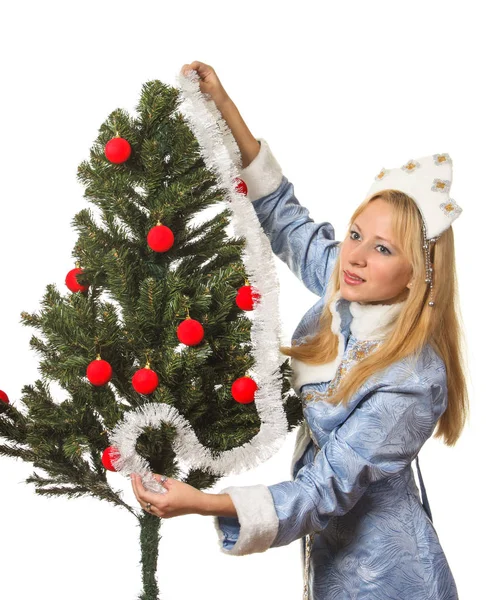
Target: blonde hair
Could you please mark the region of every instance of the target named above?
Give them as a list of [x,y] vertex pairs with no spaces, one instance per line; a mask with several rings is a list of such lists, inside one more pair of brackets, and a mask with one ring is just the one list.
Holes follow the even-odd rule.
[[[469,411],[469,404],[465,374],[462,318],[460,314],[455,259],[453,229],[449,227],[430,248],[430,258],[434,268],[433,273],[434,307],[428,306],[429,288],[425,280],[425,262],[422,232],[422,217],[416,204],[409,196],[399,190],[384,190],[365,199],[357,208],[349,221],[347,236],[354,221],[373,200],[381,198],[394,208],[392,224],[397,244],[411,264],[416,277],[405,301],[404,307],[392,322],[392,329],[381,345],[350,369],[351,376],[343,377],[334,393],[325,400],[333,404],[347,403],[354,393],[374,374],[405,357],[413,355],[417,356],[428,342],[444,362],[446,370],[448,402],[446,410],[439,419],[434,437],[442,438],[446,445],[453,446],[457,441],[464,427]],[[332,361],[337,357],[339,338],[331,329],[332,315],[329,307],[340,288],[340,258],[339,254],[328,284],[331,289],[319,319],[317,333],[300,345],[279,347],[282,353],[309,364],[319,364]]]

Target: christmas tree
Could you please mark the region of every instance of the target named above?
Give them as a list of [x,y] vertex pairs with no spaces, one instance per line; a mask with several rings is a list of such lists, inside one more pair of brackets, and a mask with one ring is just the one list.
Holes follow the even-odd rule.
[[[198,142],[180,111],[181,91],[156,80],[143,85],[135,119],[122,109],[114,110],[100,128],[87,160],[78,165],[78,178],[85,187],[85,197],[96,209],[82,209],[72,222],[79,235],[72,254],[76,266],[65,276],[68,289],[61,291],[48,284],[38,313],[21,313],[21,322],[41,333],[31,337],[30,346],[39,353],[41,379],[22,388],[21,402],[10,402],[7,393],[0,391],[0,454],[30,461],[36,469],[26,482],[34,484],[36,494],[73,498],[90,495],[132,512],[140,527],[143,590],[139,599],[156,600],[159,596],[156,575],[161,518],[133,508],[107,481],[107,469],[114,471],[120,456],[110,444],[110,434],[128,416],[148,414],[143,408],[156,406],[173,411],[187,422],[199,442],[214,458],[249,443],[260,431],[262,420],[253,399],[258,383],[247,374],[254,365],[251,347],[252,312],[258,302],[258,290],[251,288],[241,257],[246,240],[226,235],[232,211],[227,207],[208,220],[195,224],[199,212],[224,201],[225,194],[203,160]],[[194,466],[183,472],[173,445],[179,433],[173,423],[161,421],[157,426],[141,427],[136,442],[136,454],[149,465],[150,471],[181,480],[201,490],[210,489],[226,471]],[[300,401],[290,392],[290,367],[287,360],[279,366],[279,388],[288,432],[303,419]],[[66,396],[60,401],[52,398],[50,382],[59,384]]]

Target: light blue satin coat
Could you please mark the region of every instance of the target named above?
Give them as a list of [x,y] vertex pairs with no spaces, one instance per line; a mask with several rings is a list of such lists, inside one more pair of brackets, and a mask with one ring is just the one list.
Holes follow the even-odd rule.
[[[323,401],[303,403],[304,415],[313,439],[320,449],[311,441],[294,467],[292,480],[268,486],[279,518],[278,533],[270,548],[286,545],[298,540],[304,545],[304,536],[316,531],[310,557],[309,598],[315,600],[453,600],[458,598],[455,582],[432,522],[422,504],[411,466],[420,449],[433,433],[438,420],[447,407],[447,382],[444,363],[428,344],[415,362],[407,359],[395,363],[367,382],[352,396],[347,407],[332,405]],[[339,251],[332,224],[326,222],[317,224],[309,217],[309,213],[295,198],[293,186],[284,176],[278,190],[252,202],[259,220],[271,243],[273,251],[312,292],[319,296],[319,300],[303,317],[291,339],[296,340],[314,332],[323,306],[326,286]],[[346,340],[344,361],[357,341],[350,333],[349,301],[341,298],[337,305],[341,318],[341,330]],[[218,517],[219,525],[224,534],[223,547],[230,549],[238,538],[240,527],[237,517]],[[302,385],[300,392],[325,391],[330,382]]]

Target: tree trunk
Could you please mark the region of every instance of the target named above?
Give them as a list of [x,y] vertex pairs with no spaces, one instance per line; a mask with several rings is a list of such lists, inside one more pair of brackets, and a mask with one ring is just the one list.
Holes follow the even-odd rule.
[[142,594],[139,596],[139,600],[159,600],[159,592],[156,577],[159,543],[161,536],[158,535],[161,523],[161,519],[144,511],[144,514],[138,518],[140,526],[140,535],[141,557],[143,588]]

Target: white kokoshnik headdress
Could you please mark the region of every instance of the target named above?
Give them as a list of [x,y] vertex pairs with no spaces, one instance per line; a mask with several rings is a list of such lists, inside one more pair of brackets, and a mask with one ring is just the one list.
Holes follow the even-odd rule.
[[461,213],[462,209],[449,195],[452,179],[452,158],[447,154],[435,154],[409,161],[399,168],[389,169],[383,168],[375,178],[374,182],[368,192],[367,198],[380,191],[387,189],[394,189],[404,192],[414,200],[419,209],[423,219],[422,228],[425,252],[426,274],[425,282],[430,284],[429,306],[435,306],[432,297],[433,285],[432,276],[433,268],[430,261],[430,243],[435,242]]

